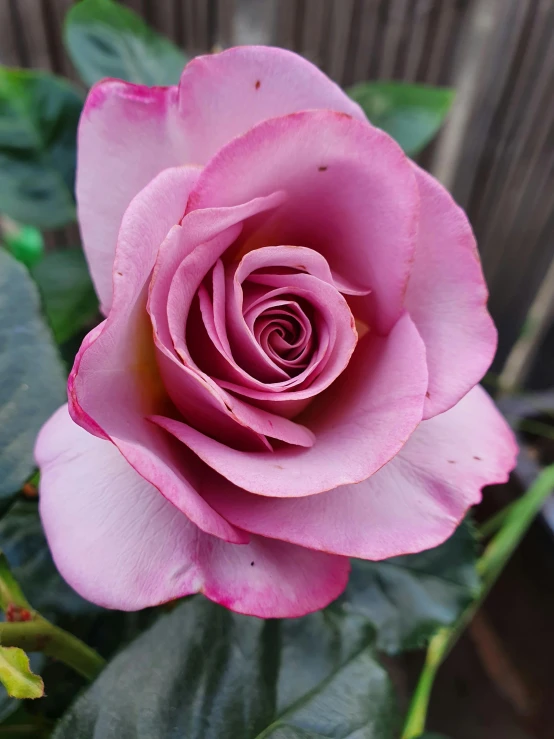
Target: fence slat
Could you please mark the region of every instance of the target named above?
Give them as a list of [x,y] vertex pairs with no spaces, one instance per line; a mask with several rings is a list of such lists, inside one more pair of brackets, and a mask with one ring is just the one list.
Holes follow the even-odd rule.
[[[457,200],[465,207],[476,232],[491,293],[490,306],[500,330],[499,364],[510,349],[553,256],[554,198],[554,0],[120,0],[191,54],[211,52],[215,44],[227,48],[237,37],[244,43],[268,41],[303,53],[342,85],[376,78],[458,86],[458,102],[440,140],[424,154],[424,162],[434,162],[437,174],[445,180]],[[75,78],[75,73],[62,45],[62,20],[74,0],[0,0],[0,63],[47,69]],[[76,240],[75,226],[59,234],[47,234],[48,243],[69,244]]]
[[214,44],[225,48],[233,45],[235,37],[234,23],[235,13],[235,4],[234,0],[217,0],[216,6],[217,12],[217,18],[215,32]]
[[377,20],[378,16],[379,4],[378,0],[362,0],[361,9],[359,19],[359,28],[357,48],[355,54],[353,72],[353,82],[364,81],[369,78],[369,73],[370,61],[372,57],[378,28]]
[[331,35],[329,41],[329,58],[327,67],[327,71],[330,77],[343,85],[350,38],[354,5],[354,0],[342,0],[342,3],[333,2],[331,10]]
[[10,0],[0,5],[0,63],[5,65],[14,66],[26,66],[26,51],[21,48],[21,38],[18,33],[17,26],[17,21],[14,21],[13,8],[14,3]]

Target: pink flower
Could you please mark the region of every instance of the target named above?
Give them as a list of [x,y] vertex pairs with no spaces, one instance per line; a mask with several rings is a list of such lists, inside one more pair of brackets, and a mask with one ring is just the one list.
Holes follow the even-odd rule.
[[70,584],[85,597],[107,607],[135,610],[199,591],[234,610],[263,617],[297,616],[325,606],[345,589],[351,556],[375,560],[435,547],[451,534],[469,507],[479,501],[482,485],[504,481],[515,460],[512,434],[478,383],[495,354],[496,332],[485,307],[487,292],[468,220],[439,183],[406,158],[394,140],[370,125],[359,107],[310,63],[284,50],[246,46],[193,60],[185,69],[178,88],[148,88],[106,79],[90,91],[80,125],[77,195],[84,246],[106,319],[83,342],[69,380],[69,403],[50,419],[39,436],[35,453],[41,469],[41,516],[57,566]]

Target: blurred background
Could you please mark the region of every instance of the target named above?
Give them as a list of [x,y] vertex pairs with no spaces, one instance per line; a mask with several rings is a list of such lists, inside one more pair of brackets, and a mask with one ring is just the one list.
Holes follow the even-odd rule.
[[[500,343],[493,371],[499,374],[524,327],[539,332],[530,355],[525,357],[525,384],[531,388],[548,388],[554,369],[554,333],[543,315],[551,313],[552,288],[538,309],[540,326],[526,326],[526,318],[546,277],[554,285],[554,277],[547,274],[553,257],[554,196],[553,179],[554,61],[554,3],[550,0],[121,0],[183,48],[189,56],[236,44],[263,43],[293,49],[316,63],[343,87],[367,79],[397,80],[455,87],[456,101],[440,136],[419,157],[419,161],[446,185],[460,205],[466,209],[476,234],[490,291],[489,306],[500,332]],[[45,69],[77,79],[62,45],[62,20],[74,0],[0,0],[0,64]]]
[[[439,136],[418,155],[418,162],[437,176],[467,212],[477,238],[490,294],[489,307],[499,331],[499,349],[485,383],[519,433],[524,450],[512,482],[485,495],[483,517],[519,494],[535,477],[540,466],[554,461],[554,236],[554,0],[121,0],[192,56],[237,44],[271,44],[295,50],[314,62],[343,87],[365,80],[396,80],[454,87],[455,102]],[[554,519],[548,509],[530,533],[469,630],[441,672],[431,704],[430,727],[455,739],[553,739],[554,735],[554,541],[549,521]],[[62,43],[64,17],[73,0],[0,0],[0,64],[49,70],[78,81]],[[416,654],[398,661],[394,667],[402,694],[408,696],[418,673],[422,656]],[[78,243],[75,225],[43,234],[48,248],[61,248]]]

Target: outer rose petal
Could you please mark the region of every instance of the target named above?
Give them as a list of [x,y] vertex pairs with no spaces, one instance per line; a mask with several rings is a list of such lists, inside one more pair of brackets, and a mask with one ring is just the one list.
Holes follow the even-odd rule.
[[41,469],[40,509],[44,528],[56,563],[64,578],[83,596],[105,607],[132,610],[148,607],[192,593],[202,592],[209,598],[236,611],[265,618],[296,617],[324,607],[341,593],[347,582],[349,568],[348,559],[254,536],[249,546],[227,544],[202,532],[127,464],[114,445],[89,434],[72,422],[64,405],[44,426],[37,441],[36,457]]
[[115,283],[113,305],[107,320],[87,336],[77,356],[68,384],[71,414],[75,422],[95,435],[111,439],[134,467],[203,530],[229,541],[244,542],[245,533],[238,531],[209,507],[197,491],[197,459],[176,449],[171,439],[146,420],[146,416],[165,407],[166,393],[161,383],[156,363],[152,338],[152,328],[146,312],[146,286],[160,245],[173,224],[180,220],[196,170],[186,167],[164,170],[137,195],[125,213],[119,234],[114,269]]
[[179,112],[186,122],[187,140],[194,154],[194,161],[204,164],[220,148],[232,139],[264,120],[304,110],[325,109],[345,113],[361,121],[367,122],[365,114],[342,90],[314,65],[292,52],[283,49],[260,46],[235,47],[219,54],[212,54],[195,58],[187,66],[181,78]]
[[79,124],[76,187],[79,223],[85,252],[91,274],[104,314],[108,314],[112,299],[112,272],[118,233],[123,215],[131,201],[153,178],[165,169],[186,164],[184,133],[177,124],[174,112],[177,101],[177,88],[152,88],[134,85],[117,80],[105,80],[95,85],[89,92]]
[[395,458],[364,482],[305,498],[291,499],[269,499],[237,491],[231,496],[215,490],[206,497],[213,506],[237,525],[255,533],[278,538],[323,551],[372,560],[377,560],[420,551],[437,546],[450,536],[470,506],[480,502],[482,486],[506,481],[509,472],[515,465],[517,450],[513,434],[485,391],[477,385],[452,409],[421,424]]
[[124,212],[134,196],[154,177],[165,168],[187,164],[203,164],[226,142],[266,118],[307,109],[325,108],[345,113],[365,121],[362,110],[342,92],[340,88],[314,66],[292,52],[268,47],[244,47],[194,59],[185,69],[179,87],[151,88],[115,80],[104,80],[93,87],[88,96],[80,123],[76,188],[79,219],[85,250],[93,279],[105,314],[111,305],[111,271],[119,226]]
[[484,280],[473,234],[465,213],[456,205],[447,191],[430,175],[414,165],[421,198],[421,211],[416,255],[406,294],[405,304],[426,346],[429,375],[428,397],[424,408],[424,419],[443,412],[454,405],[482,378],[492,361],[496,348],[497,333],[486,307],[488,293]]

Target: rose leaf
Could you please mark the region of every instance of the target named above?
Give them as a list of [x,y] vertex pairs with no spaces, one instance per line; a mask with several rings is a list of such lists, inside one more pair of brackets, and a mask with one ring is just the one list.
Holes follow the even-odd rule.
[[45,313],[57,343],[61,344],[65,342],[93,321],[98,312],[98,302],[83,253],[79,247],[66,250],[47,253],[44,257],[31,271],[42,297]]
[[0,248],[0,498],[10,495],[19,489],[34,469],[33,448],[38,431],[47,418],[63,403],[66,397],[64,369],[49,331],[39,312],[39,297],[37,289],[25,268],[4,250]]
[[177,83],[186,61],[185,54],[167,39],[150,29],[136,13],[111,0],[83,0],[71,7],[66,17],[65,42],[70,56],[83,81],[90,86],[102,78],[111,77],[138,84],[153,85],[168,85]]
[[398,713],[388,676],[374,656],[372,629],[361,619],[340,617],[325,611],[294,620],[263,620],[235,614],[198,596],[185,600],[118,655],[62,719],[54,735],[55,739],[83,739],[94,735],[109,739],[125,736],[202,739],[313,739],[322,737],[372,739],[392,739],[398,735]]
[[479,588],[479,580],[476,568],[476,549],[473,531],[468,523],[463,523],[445,543],[433,549],[417,554],[397,557],[377,562],[352,560],[352,572],[346,592],[331,608],[341,608],[347,613],[367,618],[377,631],[377,648],[390,654],[398,653],[405,650],[423,647],[438,627],[451,625],[475,597]]
[[382,129],[395,139],[409,156],[414,156],[426,146],[438,132],[446,117],[454,98],[454,91],[449,88],[397,82],[364,82],[351,87],[347,92],[362,108],[370,121],[375,126]]
[[60,227],[75,220],[74,184],[76,153],[76,130],[82,106],[81,94],[67,81],[50,74],[34,70],[11,69],[0,66],[0,211],[18,222],[44,229]]

